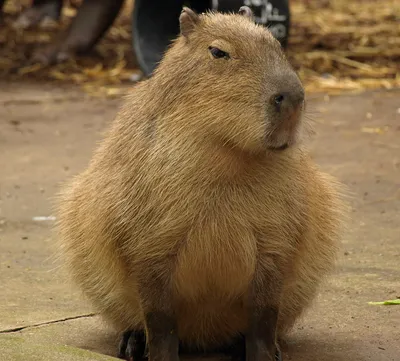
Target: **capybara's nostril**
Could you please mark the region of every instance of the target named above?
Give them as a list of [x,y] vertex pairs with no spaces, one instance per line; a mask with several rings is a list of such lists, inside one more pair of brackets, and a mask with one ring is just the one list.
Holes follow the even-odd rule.
[[282,91],[275,94],[271,97],[271,101],[276,107],[278,111],[291,111],[299,108],[303,104],[304,100],[304,90],[299,87],[293,87],[293,90]]
[[274,102],[278,105],[280,105],[284,100],[285,96],[282,94],[278,94],[274,96]]

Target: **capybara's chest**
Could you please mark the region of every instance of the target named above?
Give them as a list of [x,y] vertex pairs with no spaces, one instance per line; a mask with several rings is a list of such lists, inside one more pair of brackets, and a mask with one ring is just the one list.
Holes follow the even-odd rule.
[[294,236],[293,224],[290,220],[290,202],[286,202],[286,197],[248,187],[226,191],[225,190],[212,198],[202,207],[198,207],[190,228],[179,249],[173,275],[173,283],[178,296],[188,300],[198,300],[206,298],[210,294],[215,298],[221,297],[230,299],[239,297],[247,292],[249,286],[253,279],[259,252],[271,253],[272,258],[279,254],[286,257],[289,253],[292,241],[290,235]]
[[211,297],[215,299],[235,298],[245,293],[253,277],[256,263],[257,247],[257,241],[251,217],[241,211],[232,198],[227,195],[225,196],[215,197],[205,206],[199,208],[192,224],[179,250],[173,276],[176,293],[180,297],[188,301],[201,300]]
[[250,225],[232,218],[228,219],[220,215],[215,218],[210,217],[200,222],[191,229],[179,252],[177,261],[173,276],[177,294],[187,300],[195,300],[205,298],[211,294],[215,297],[229,298],[239,296],[245,293],[252,279],[255,268],[257,243],[254,233]]

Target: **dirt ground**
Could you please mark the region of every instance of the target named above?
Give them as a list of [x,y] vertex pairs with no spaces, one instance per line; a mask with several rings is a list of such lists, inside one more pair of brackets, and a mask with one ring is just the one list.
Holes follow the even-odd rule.
[[[60,182],[84,168],[103,129],[114,117],[120,100],[91,98],[72,86],[62,87],[21,83],[0,83],[0,351],[0,360],[113,360],[100,357],[98,353],[115,356],[118,337],[92,313],[90,307],[66,278],[53,257],[55,238],[52,218],[40,219],[52,215],[51,204]],[[368,302],[400,298],[400,89],[332,97],[316,96],[309,100],[309,114],[314,119],[317,133],[312,142],[312,151],[318,163],[348,186],[352,207],[350,227],[343,240],[337,270],[322,289],[314,305],[294,330],[284,349],[285,360],[302,361],[400,361],[400,306],[371,306]]]

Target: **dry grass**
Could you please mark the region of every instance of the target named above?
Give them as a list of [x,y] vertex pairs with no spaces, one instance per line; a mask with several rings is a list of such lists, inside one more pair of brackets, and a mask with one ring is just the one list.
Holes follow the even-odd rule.
[[384,0],[379,2],[370,0],[332,0],[328,2],[321,0],[310,2],[307,9],[302,1],[292,1],[293,23],[290,40],[289,55],[305,83],[308,91],[321,91],[333,93],[344,91],[357,91],[374,88],[392,88],[400,86],[400,2],[396,0]]
[[[347,91],[361,91],[368,89],[400,87],[400,2],[396,0],[383,0],[378,2],[369,0],[291,0],[292,25],[288,53],[291,62],[299,72],[308,92],[318,92],[335,93]],[[130,11],[132,6],[129,2],[115,24],[92,54],[47,68],[39,65],[27,66],[28,59],[33,49],[50,42],[55,34],[66,26],[75,13],[74,7],[67,7],[64,11],[61,24],[54,24],[50,27],[19,31],[13,29],[11,25],[27,1],[8,0],[6,7],[5,25],[0,26],[0,76],[7,80],[30,79],[36,81],[53,81],[78,84],[94,95],[114,95],[126,91],[118,85],[129,84],[138,72],[131,46]]]

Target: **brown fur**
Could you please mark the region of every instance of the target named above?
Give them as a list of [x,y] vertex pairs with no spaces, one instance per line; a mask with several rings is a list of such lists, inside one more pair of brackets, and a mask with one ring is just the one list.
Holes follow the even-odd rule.
[[[272,110],[265,106],[267,100],[293,73],[277,42],[267,30],[252,23],[247,17],[238,15],[203,14],[188,36],[180,36],[168,51],[153,77],[135,86],[93,157],[87,169],[75,178],[63,191],[60,199],[59,226],[64,255],[75,280],[98,310],[120,331],[144,328],[144,311],[149,303],[157,303],[161,309],[167,300],[159,291],[160,284],[168,284],[172,293],[172,306],[176,315],[179,339],[188,344],[209,347],[228,341],[240,332],[245,333],[248,322],[246,295],[259,263],[272,274],[278,269],[283,275],[283,289],[279,297],[278,333],[283,338],[312,300],[322,279],[333,267],[340,229],[342,209],[335,181],[316,167],[300,142],[300,124],[290,128],[277,126]],[[235,58],[230,61],[212,59],[207,48],[211,44],[223,47]],[[291,146],[283,151],[268,150],[268,146],[278,146],[285,142]],[[154,285],[142,292],[140,285],[144,279]],[[265,283],[263,293],[274,292]]]

